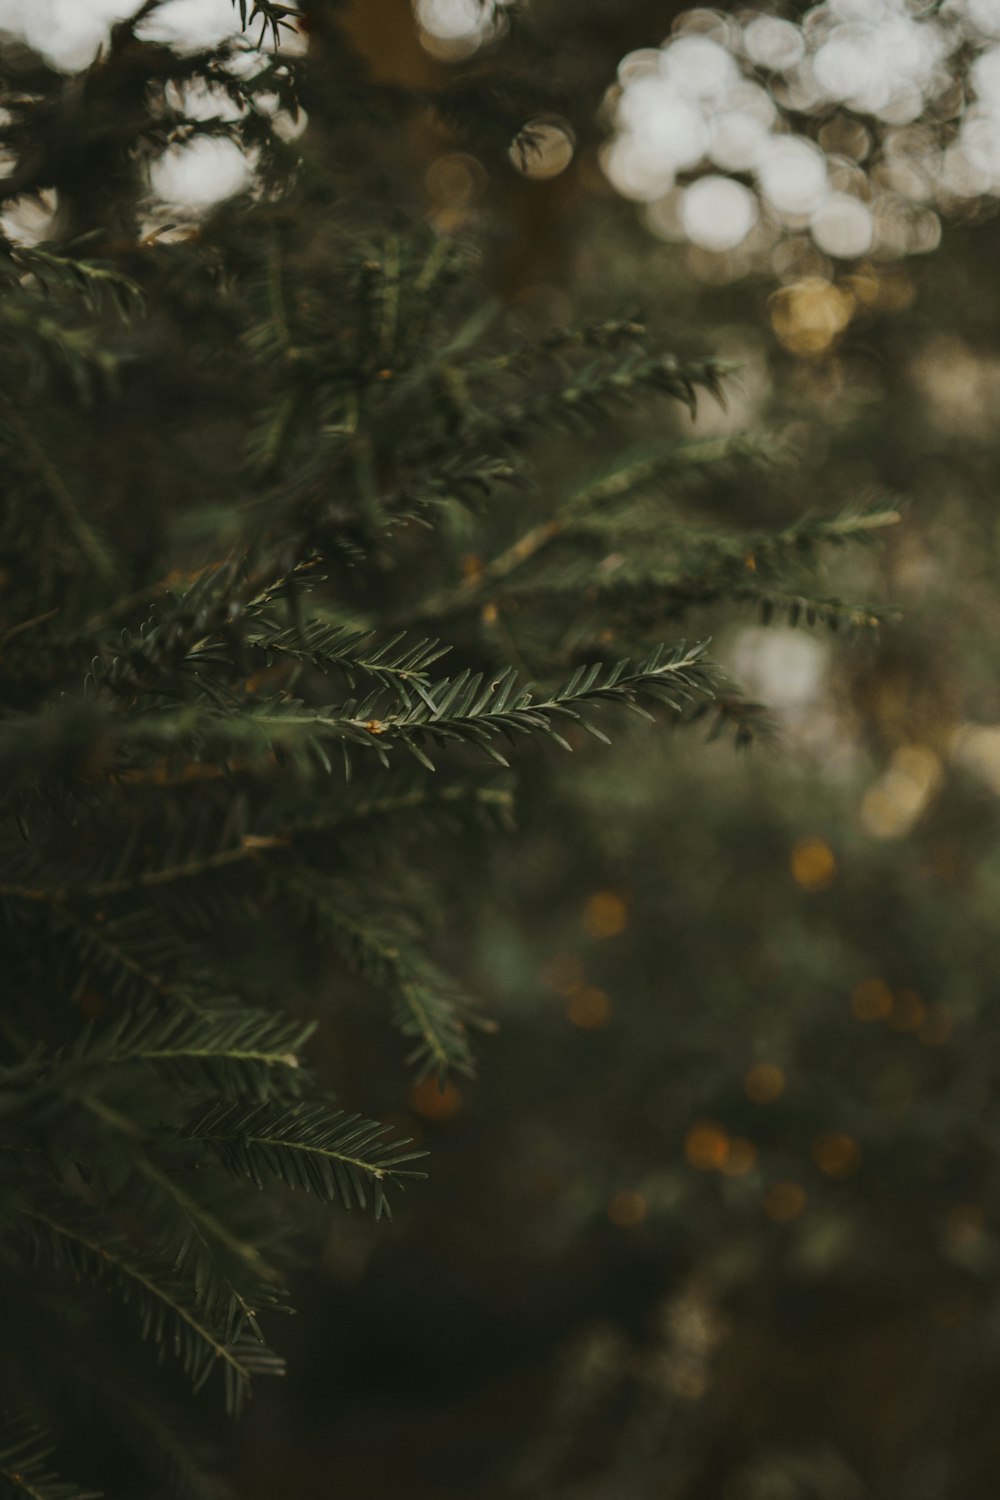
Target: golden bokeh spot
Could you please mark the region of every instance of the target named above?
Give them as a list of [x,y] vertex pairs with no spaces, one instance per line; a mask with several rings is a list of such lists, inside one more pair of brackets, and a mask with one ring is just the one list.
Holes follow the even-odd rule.
[[780,1223],[788,1223],[800,1216],[806,1205],[806,1193],[800,1185],[791,1181],[780,1181],[771,1185],[765,1193],[763,1201],[765,1213],[774,1221]]
[[836,874],[837,861],[830,846],[823,838],[811,837],[798,841],[793,848],[791,858],[791,869],[794,880],[803,889],[809,891],[819,891],[827,889],[832,883]]
[[585,968],[579,956],[569,952],[557,952],[545,959],[541,965],[539,973],[542,983],[548,988],[561,995],[571,995],[583,986],[585,978]]
[[617,936],[625,929],[628,919],[627,907],[623,898],[613,891],[606,890],[593,893],[585,902],[581,920],[584,931],[590,938],[605,939]]
[[888,1019],[893,1007],[893,996],[889,987],[883,980],[876,978],[867,978],[858,983],[851,992],[850,1003],[851,1012],[856,1019],[863,1022],[871,1022]]
[[932,750],[922,745],[910,744],[901,746],[895,751],[886,770],[866,792],[861,803],[861,817],[868,831],[879,839],[895,839],[905,837],[923,814],[940,787],[943,777],[940,759]]
[[607,1208],[608,1219],[619,1228],[634,1228],[643,1223],[648,1213],[648,1202],[642,1194],[634,1190],[618,1190],[610,1198]]
[[722,1170],[727,1160],[730,1148],[730,1138],[724,1128],[717,1121],[701,1120],[692,1125],[685,1136],[684,1151],[687,1162],[698,1170]]
[[841,1132],[830,1132],[822,1135],[815,1140],[812,1147],[812,1158],[816,1165],[825,1175],[838,1179],[849,1178],[860,1166],[861,1154],[859,1144],[850,1136]]
[[981,1240],[985,1231],[985,1221],[983,1210],[976,1204],[963,1204],[955,1207],[948,1212],[945,1221],[945,1236],[952,1249],[963,1250],[977,1246]]
[[954,1017],[946,1006],[932,1006],[927,1008],[925,1016],[917,1032],[917,1040],[925,1046],[934,1047],[945,1045],[951,1040],[955,1025]]
[[464,1107],[464,1098],[462,1092],[452,1080],[447,1080],[442,1091],[436,1076],[430,1075],[411,1087],[408,1093],[408,1105],[419,1118],[437,1123],[446,1123],[456,1117]]
[[427,169],[425,183],[429,196],[438,205],[451,208],[466,208],[480,195],[486,179],[485,171],[478,159],[463,153],[447,153],[436,158]]
[[880,284],[878,272],[870,264],[862,264],[855,273],[844,278],[843,285],[850,293],[856,304],[863,309],[871,309],[878,305],[880,294]]
[[784,1092],[786,1085],[785,1072],[774,1063],[763,1062],[752,1065],[747,1071],[744,1078],[744,1088],[749,1101],[758,1104],[765,1104],[773,1102]]
[[819,276],[808,276],[781,289],[772,296],[770,313],[773,330],[781,343],[790,353],[806,356],[816,356],[825,353],[848,325],[856,305],[850,292]]
[[729,1148],[721,1169],[726,1175],[736,1177],[745,1175],[753,1171],[757,1163],[758,1153],[756,1145],[751,1141],[742,1137],[734,1137],[729,1143]]
[[495,625],[499,618],[499,610],[497,604],[491,601],[484,604],[481,611],[481,619],[484,624],[490,626]]
[[757,569],[757,564],[755,556],[752,552],[748,552],[744,558],[744,565],[748,571],[755,572]]
[[548,179],[558,175],[568,167],[574,156],[574,141],[572,131],[568,123],[560,119],[540,117],[526,122],[510,146],[508,155],[515,167],[526,177],[539,180]]
[[601,1029],[609,1023],[612,1015],[612,1005],[607,993],[595,986],[585,985],[575,991],[568,1000],[565,1009],[565,1016],[570,1023],[583,1030],[594,1030]]
[[905,813],[902,817],[900,808],[884,786],[870,786],[861,802],[861,818],[869,832],[879,838],[895,838],[902,832],[906,832],[910,825]]
[[483,560],[478,554],[470,553],[463,556],[460,561],[460,567],[463,579],[471,583],[479,581],[483,574]]
[[444,205],[434,210],[429,216],[430,221],[439,235],[444,236],[455,236],[468,226],[470,212],[467,208],[456,205]]
[[916,992],[911,989],[903,989],[896,992],[893,997],[892,1008],[888,1020],[892,1029],[901,1032],[917,1032],[922,1026],[927,1015],[926,1007]]

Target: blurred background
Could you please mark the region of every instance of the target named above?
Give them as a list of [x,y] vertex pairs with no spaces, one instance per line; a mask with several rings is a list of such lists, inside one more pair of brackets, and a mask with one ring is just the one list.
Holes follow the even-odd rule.
[[[843,566],[849,597],[895,605],[899,623],[845,640],[805,621],[713,614],[716,655],[748,693],[768,704],[776,733],[747,752],[645,727],[582,757],[541,759],[526,790],[516,839],[492,843],[490,880],[450,949],[500,1025],[482,1047],[479,1081],[386,1093],[393,1045],[376,1023],[353,1039],[351,1093],[430,1147],[432,1175],[403,1201],[391,1229],[339,1218],[298,1296],[304,1315],[275,1335],[293,1370],[281,1389],[261,1390],[233,1445],[245,1495],[576,1500],[883,1500],[992,1496],[1000,1454],[1000,842],[998,423],[1000,416],[1000,0],[858,0],[688,8],[661,0],[535,0],[530,8],[573,107],[538,117],[500,158],[481,157],[418,122],[412,128],[427,216],[444,233],[481,233],[492,284],[527,330],[544,331],[585,312],[636,310],[699,348],[740,362],[725,411],[705,402],[695,424],[703,434],[764,433],[796,459],[757,485],[752,473],[698,500],[713,520],[741,525],[886,498],[904,511],[889,540]],[[376,76],[419,87],[517,42],[516,9],[484,0],[358,0],[347,19]],[[231,141],[202,138],[152,163],[150,226],[187,223],[248,184],[254,166]],[[71,72],[86,65],[133,0],[0,0],[0,26]],[[150,17],[147,33],[186,47],[217,39],[236,25],[231,0],[171,0]],[[4,220],[12,236],[42,240],[54,205],[31,200]]]

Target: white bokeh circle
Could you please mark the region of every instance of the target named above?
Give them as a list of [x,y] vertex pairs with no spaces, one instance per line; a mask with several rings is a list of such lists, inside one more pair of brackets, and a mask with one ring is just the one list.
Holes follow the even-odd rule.
[[874,238],[874,226],[872,216],[866,205],[858,199],[846,193],[834,192],[829,195],[813,215],[810,222],[811,235],[817,246],[827,254],[840,259],[854,259],[863,256],[871,249]]
[[203,209],[246,189],[252,176],[252,165],[242,150],[231,140],[201,135],[184,146],[170,148],[150,165],[150,180],[153,193],[164,204]]
[[689,240],[705,249],[722,252],[735,249],[743,242],[757,221],[758,207],[755,195],[741,183],[727,177],[711,175],[702,177],[685,189],[681,206],[681,222]]

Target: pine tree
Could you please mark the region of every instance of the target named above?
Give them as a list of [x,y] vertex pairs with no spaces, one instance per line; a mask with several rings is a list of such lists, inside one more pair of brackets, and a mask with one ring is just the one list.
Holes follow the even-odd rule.
[[[748,607],[850,628],[876,626],[881,612],[824,588],[813,565],[829,545],[867,537],[898,518],[892,505],[738,533],[699,518],[704,495],[782,461],[772,438],[691,439],[682,413],[723,395],[729,371],[714,358],[674,354],[639,317],[598,318],[525,340],[484,285],[481,246],[431,231],[406,175],[420,148],[409,121],[430,104],[440,128],[506,147],[525,122],[520,96],[457,80],[434,96],[410,97],[368,79],[332,4],[301,7],[312,46],[301,58],[278,45],[293,13],[269,0],[240,5],[241,39],[192,54],[151,39],[158,3],[148,0],[83,74],[68,78],[12,49],[5,71],[5,203],[53,194],[55,215],[42,243],[0,242],[3,454],[3,851],[4,971],[0,1239],[4,1263],[0,1475],[10,1494],[71,1498],[87,1491],[52,1475],[51,1442],[79,1451],[86,1482],[104,1483],[125,1450],[128,1492],[212,1493],[175,1381],[146,1355],[177,1365],[194,1390],[219,1381],[235,1414],[255,1377],[282,1368],[268,1342],[296,1255],[285,1189],[383,1217],[425,1166],[420,1149],[367,1115],[350,1089],[352,1014],[381,1007],[415,1078],[471,1075],[488,1012],[449,964],[449,934],[462,924],[450,858],[474,886],[477,855],[460,830],[509,838],[519,772],[549,744],[577,749],[631,712],[753,735],[762,713],[721,680],[703,645],[676,642],[675,625],[694,608]],[[158,153],[201,137],[234,140],[254,164],[250,187],[198,222],[169,226],[146,181]],[[315,1029],[341,1083],[337,1100],[308,1043]],[[290,144],[288,126],[304,105],[309,129]]]

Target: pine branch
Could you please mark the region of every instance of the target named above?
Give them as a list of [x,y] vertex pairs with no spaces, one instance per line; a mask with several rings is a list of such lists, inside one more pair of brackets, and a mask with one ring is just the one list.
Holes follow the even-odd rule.
[[[740,433],[679,443],[636,454],[623,454],[613,465],[576,489],[560,509],[572,514],[602,512],[666,482],[714,479],[725,476],[743,477],[757,469],[774,465],[786,452],[781,436],[766,431],[762,433]],[[669,527],[670,519],[658,510],[658,517]]]
[[[211,1184],[212,1208],[189,1193],[175,1177],[164,1169],[145,1151],[135,1156],[137,1170],[169,1200],[176,1212],[174,1226],[166,1231],[166,1243],[173,1237],[175,1266],[182,1272],[192,1268],[196,1285],[203,1285],[206,1279],[205,1258],[210,1257],[212,1265],[225,1276],[228,1293],[236,1298],[241,1313],[255,1329],[255,1313],[262,1308],[284,1307],[281,1283],[277,1270],[268,1262],[258,1247],[242,1237],[223,1221],[218,1210],[223,1196],[216,1181]],[[254,1281],[254,1308],[250,1307],[245,1296],[239,1293],[220,1264],[220,1255],[224,1255],[229,1263],[237,1265]]]
[[43,1431],[24,1419],[6,1414],[0,1423],[0,1485],[11,1500],[21,1496],[23,1500],[101,1500],[100,1492],[84,1489],[71,1482],[62,1481],[48,1468],[47,1461],[54,1445]]
[[[82,1094],[77,1103],[101,1125],[113,1141],[111,1179],[105,1186],[110,1198],[143,1203],[142,1217],[131,1227],[129,1246],[155,1244],[161,1266],[178,1284],[193,1288],[201,1318],[215,1328],[228,1346],[248,1337],[264,1343],[256,1318],[261,1310],[288,1310],[277,1277],[255,1247],[242,1240],[219,1216],[223,1200],[217,1180],[209,1185],[214,1199],[211,1210],[186,1190],[176,1176],[157,1161],[138,1134],[134,1113],[126,1114],[93,1095]],[[106,1158],[102,1151],[85,1164],[88,1174],[97,1167],[102,1174]],[[123,1154],[127,1167],[117,1159]]]
[[[92,868],[76,876],[64,869],[58,871],[59,884],[44,883],[54,872],[45,869],[43,860],[22,861],[18,880],[0,884],[0,896],[31,903],[63,903],[79,898],[100,902],[142,891],[200,880],[232,867],[255,862],[267,853],[286,848],[289,842],[288,835],[258,835],[244,833],[236,845],[203,853],[195,852],[178,863],[172,850],[164,851],[165,864],[158,865],[147,859],[146,865],[108,879],[92,879]],[[124,849],[114,849],[116,867],[127,869],[132,851],[127,845]],[[6,866],[14,874],[16,861],[12,855]],[[8,852],[0,845],[0,853]]]
[[249,556],[236,554],[197,572],[183,595],[170,597],[134,632],[123,629],[116,652],[95,660],[88,683],[96,688],[106,688],[130,700],[138,693],[159,694],[165,690],[176,699],[179,672],[187,675],[191,686],[211,690],[213,683],[199,668],[222,662],[235,673],[234,648],[242,640],[241,620],[258,618],[278,599],[288,600],[290,606],[323,581],[314,555],[290,564],[284,556],[255,564]]
[[781,569],[789,556],[810,561],[822,548],[850,543],[866,545],[878,540],[878,533],[901,522],[902,516],[899,509],[890,504],[864,509],[849,508],[831,517],[807,512],[782,529],[774,531],[756,530],[732,536],[719,535],[691,530],[679,532],[668,526],[667,537],[678,549],[682,570],[687,566],[695,580],[727,565],[748,570],[761,582],[773,572],[781,580]]
[[[289,1311],[278,1273],[266,1260],[257,1245],[251,1244],[225,1216],[237,1218],[245,1207],[244,1200],[231,1201],[216,1178],[187,1173],[188,1187],[155,1156],[145,1139],[140,1138],[133,1113],[126,1114],[91,1094],[82,1094],[78,1101],[114,1139],[128,1166],[123,1176],[116,1162],[108,1191],[115,1199],[133,1190],[135,1202],[143,1201],[143,1216],[135,1231],[142,1242],[155,1244],[165,1266],[195,1290],[201,1307],[230,1344],[247,1335],[263,1343],[256,1316],[263,1310]],[[211,1197],[211,1206],[194,1195],[198,1186]]]
[[258,17],[262,23],[258,45],[262,45],[264,37],[270,29],[275,49],[281,45],[281,28],[294,29],[299,12],[295,8],[278,3],[274,0],[232,0],[239,13],[241,28],[246,32]]
[[48,910],[68,936],[80,959],[79,986],[96,976],[97,985],[106,987],[111,997],[167,998],[189,1007],[196,1005],[196,996],[202,985],[200,956],[164,924],[158,911],[138,909],[110,921],[86,916],[55,899]]
[[298,770],[333,770],[329,750],[351,746],[372,750],[386,764],[388,747],[400,743],[427,769],[435,769],[423,742],[464,743],[480,748],[501,766],[509,763],[492,741],[536,732],[570,748],[555,726],[559,722],[575,722],[602,741],[608,738],[590,721],[590,710],[600,705],[619,706],[647,717],[642,700],[659,702],[676,710],[693,697],[712,695],[713,669],[705,662],[705,645],[683,646],[656,651],[643,662],[581,667],[549,696],[536,700],[530,688],[521,688],[512,669],[492,681],[468,671],[428,686],[401,683],[395,701],[376,696],[323,710],[275,699],[236,718],[196,705],[178,712],[138,716],[113,723],[119,745],[148,751],[175,744],[225,761],[234,754],[261,766],[271,753],[293,757]]
[[361,825],[368,827],[375,821],[386,819],[397,837],[399,817],[410,814],[424,818],[432,826],[439,826],[438,816],[453,811],[481,814],[483,819],[507,829],[511,827],[515,800],[512,788],[493,784],[484,785],[476,781],[444,783],[437,777],[429,779],[415,780],[412,775],[397,775],[388,785],[383,774],[377,786],[368,791],[355,787],[354,796],[327,817],[320,813],[300,825],[291,825],[288,830],[290,838],[318,836]]
[[685,715],[685,722],[692,724],[708,721],[708,729],[705,738],[708,743],[718,740],[727,732],[732,734],[736,748],[742,750],[761,740],[775,740],[777,729],[764,704],[745,699],[739,692],[721,693],[712,703],[699,703],[692,706]]
[[721,401],[722,397],[722,377],[734,367],[717,359],[685,362],[670,354],[642,354],[612,366],[600,359],[576,372],[570,380],[537,396],[511,401],[493,412],[483,412],[469,418],[462,435],[466,441],[481,442],[488,438],[523,442],[525,434],[537,428],[572,431],[594,423],[623,404],[631,404],[638,396],[652,393],[664,395],[683,404],[694,417],[699,387]]
[[[622,508],[637,494],[676,475],[744,468],[751,462],[774,459],[773,445],[764,440],[739,436],[674,446],[663,452],[631,459],[576,489],[543,520],[531,525],[501,552],[456,585],[439,593],[420,605],[419,619],[432,620],[476,608],[498,597],[507,588],[507,580],[557,540],[597,534],[620,534],[623,544],[633,551],[642,529],[634,508]],[[658,547],[686,533],[658,504],[647,520],[651,543]],[[691,535],[725,548],[726,539],[706,531]],[[745,556],[753,540],[743,539],[740,557]],[[731,547],[741,547],[740,538]]]
[[[119,1338],[102,1338],[91,1317],[66,1314],[65,1288],[43,1287],[35,1277],[32,1300],[7,1298],[2,1316],[20,1408],[40,1411],[39,1422],[45,1426],[46,1417],[62,1431],[87,1431],[89,1450],[116,1460],[129,1456],[138,1463],[146,1484],[138,1479],[129,1494],[172,1496],[176,1500],[236,1500],[220,1470],[219,1455],[193,1421],[183,1388],[179,1401],[165,1391],[163,1380],[147,1361],[124,1356]],[[8,1494],[0,1479],[0,1493]]]
[[409,1141],[385,1141],[390,1127],[316,1103],[283,1109],[269,1103],[260,1105],[217,1104],[176,1134],[178,1141],[208,1145],[232,1173],[250,1178],[259,1189],[268,1178],[314,1194],[324,1202],[366,1208],[370,1191],[376,1218],[392,1215],[385,1195],[387,1186],[426,1175],[404,1165],[427,1154],[420,1150],[406,1150]]
[[763,623],[769,624],[776,613],[784,613],[790,626],[824,624],[833,632],[843,630],[876,632],[883,625],[899,619],[899,610],[893,606],[883,606],[848,601],[836,596],[813,595],[808,592],[748,585],[733,594],[734,599],[744,599],[758,605]]
[[79,302],[95,317],[100,316],[107,305],[111,305],[126,326],[145,311],[146,301],[144,293],[137,283],[114,267],[99,262],[56,254],[40,247],[19,247],[12,258],[15,265],[31,276],[50,300],[57,292]]
[[599,350],[640,349],[648,334],[647,328],[635,318],[615,318],[596,321],[588,320],[553,330],[539,339],[525,342],[496,355],[473,357],[463,367],[463,372],[468,380],[488,378],[501,374],[529,373],[545,358],[562,357],[568,354]]
[[106,581],[115,577],[116,569],[111,550],[85,515],[70,486],[30,425],[6,398],[0,398],[0,444],[15,461],[20,458],[22,466],[35,475],[83,559],[99,578]]
[[216,1213],[191,1195],[174,1176],[132,1143],[137,1176],[129,1181],[134,1188],[148,1195],[146,1220],[152,1237],[170,1261],[174,1274],[197,1289],[202,1302],[223,1329],[228,1344],[247,1336],[264,1343],[257,1319],[260,1311],[290,1311],[278,1278],[256,1248],[235,1235]]
[[243,1337],[228,1341],[224,1317],[221,1322],[191,1285],[158,1257],[136,1251],[125,1235],[67,1204],[53,1204],[49,1207],[20,1205],[15,1213],[35,1255],[80,1281],[95,1283],[110,1279],[126,1302],[133,1303],[140,1319],[142,1335],[163,1350],[169,1346],[197,1391],[217,1367],[225,1371],[227,1409],[235,1416],[241,1410],[253,1375],[281,1373],[281,1361],[257,1341]]
[[92,1087],[120,1068],[152,1067],[181,1087],[231,1097],[251,1096],[263,1100],[278,1090],[297,1094],[303,1086],[299,1055],[313,1029],[278,1015],[242,1007],[216,1007],[195,1013],[185,1010],[163,1013],[156,1008],[145,1006],[125,1012],[117,1024],[102,1034],[87,1030],[72,1049],[55,1059],[49,1079],[50,1088]]
[[247,630],[244,636],[246,643],[259,648],[265,653],[268,663],[276,656],[309,663],[323,673],[337,668],[345,674],[352,686],[359,673],[369,677],[384,685],[427,681],[427,668],[446,654],[449,648],[434,641],[408,642],[402,631],[380,643],[375,632],[359,631],[338,623],[328,623],[320,617],[304,623],[302,629],[264,622]]
[[285,887],[328,935],[353,972],[386,990],[392,999],[392,1019],[400,1033],[414,1044],[405,1061],[416,1068],[419,1079],[432,1073],[442,1082],[450,1070],[471,1077],[475,1070],[468,1038],[469,1002],[456,985],[433,964],[425,952],[422,936],[403,915],[391,915],[362,900],[342,882],[333,883],[303,871],[285,872]]
[[237,1500],[230,1481],[218,1471],[218,1456],[197,1432],[190,1430],[188,1415],[164,1401],[161,1391],[146,1391],[134,1379],[113,1375],[105,1368],[95,1374],[92,1361],[78,1369],[78,1383],[87,1385],[86,1395],[92,1403],[95,1418],[107,1423],[108,1428],[176,1500]]
[[[605,524],[573,523],[562,532],[552,523],[536,529],[492,564],[491,587],[452,590],[430,601],[433,613],[456,613],[487,601],[500,609],[506,599],[554,604],[581,592],[590,603],[606,600],[620,612],[625,602],[634,628],[642,627],[646,634],[659,634],[695,607],[724,602],[757,604],[765,621],[784,611],[792,625],[824,623],[833,630],[874,629],[899,617],[893,606],[854,602],[818,590],[808,575],[797,585],[788,557],[801,556],[807,563],[814,549],[828,542],[868,541],[875,528],[895,523],[898,512],[880,512],[829,518],[808,518],[779,533],[754,532],[734,537],[715,537],[666,523],[651,524],[646,555],[635,552],[634,539],[621,541],[622,550],[608,552]],[[564,552],[508,582],[509,577],[554,538],[584,540],[592,530],[601,550]],[[577,653],[594,649],[592,641],[603,639],[597,625],[592,634],[576,642]]]

